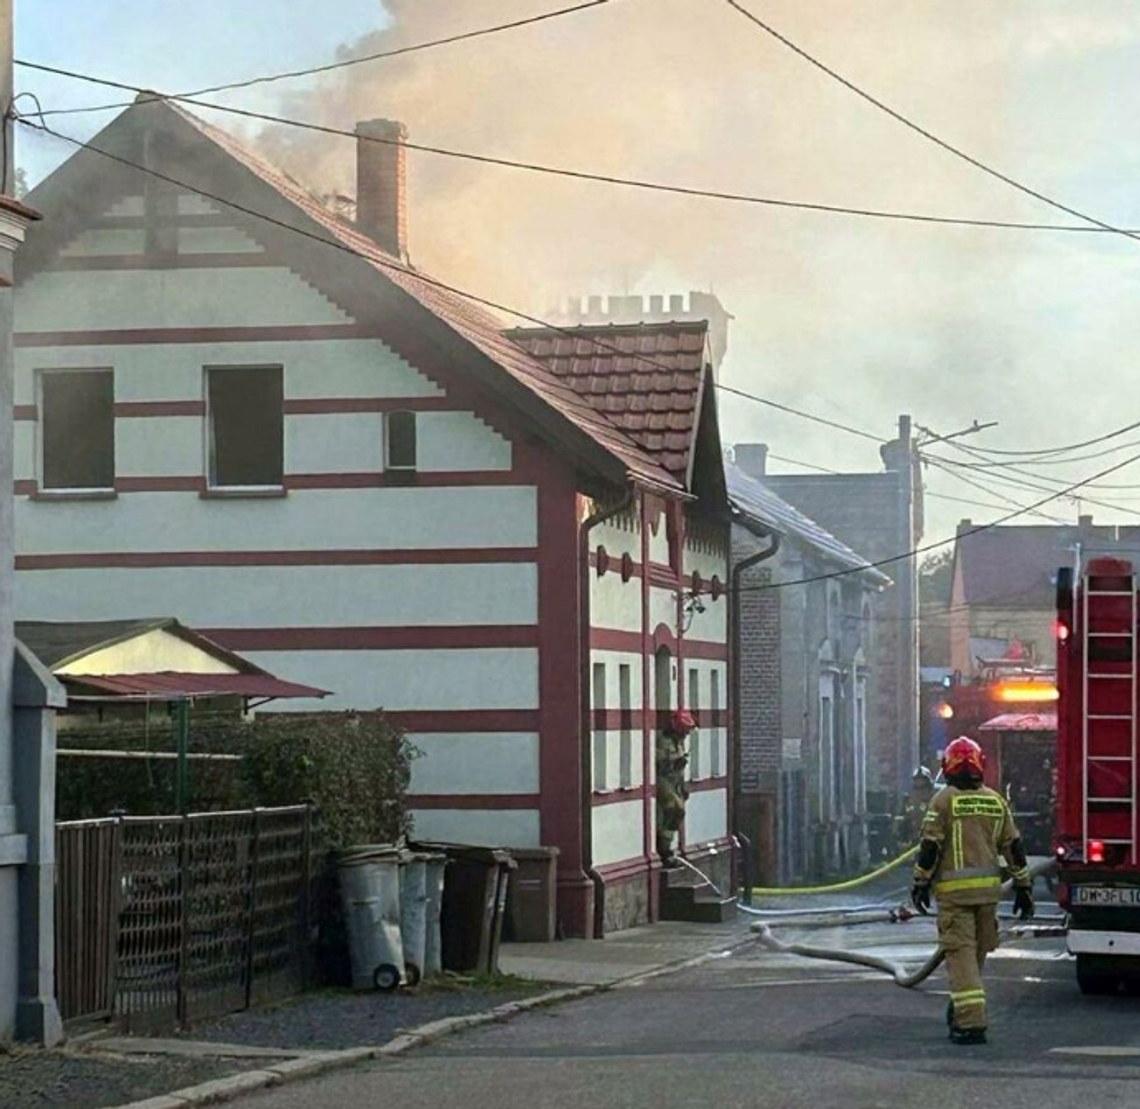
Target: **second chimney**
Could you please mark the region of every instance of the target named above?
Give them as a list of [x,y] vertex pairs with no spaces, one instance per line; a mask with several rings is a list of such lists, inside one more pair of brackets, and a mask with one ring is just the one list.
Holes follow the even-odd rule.
[[762,478],[766,476],[766,468],[768,452],[768,445],[760,443],[747,443],[734,445],[734,460],[737,466],[748,475],[755,478]]
[[357,144],[357,226],[387,252],[407,262],[406,163],[406,149],[402,144],[407,140],[407,129],[401,122],[379,119],[359,122],[356,128]]

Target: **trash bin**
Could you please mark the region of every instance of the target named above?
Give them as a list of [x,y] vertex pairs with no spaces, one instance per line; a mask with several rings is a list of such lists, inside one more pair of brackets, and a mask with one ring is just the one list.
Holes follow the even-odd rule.
[[506,850],[464,845],[418,843],[415,850],[444,853],[447,859],[443,889],[441,920],[442,967],[455,972],[496,973],[498,969],[498,953],[510,876],[515,864]]
[[353,989],[370,989],[393,990],[399,986],[404,976],[404,957],[401,933],[400,894],[400,874],[404,854],[390,845],[372,845],[348,849],[338,859],[338,875],[343,901],[351,967]]
[[425,974],[427,933],[427,918],[426,865],[428,856],[422,853],[408,853],[404,858],[400,883],[400,927],[405,968],[404,979],[407,985],[413,987],[419,984]]
[[554,846],[526,849],[511,849],[510,853],[518,868],[511,877],[504,934],[504,939],[519,942],[552,942],[557,936],[557,865],[559,849]]
[[425,859],[425,904],[426,929],[423,973],[427,978],[440,974],[443,970],[441,932],[442,907],[447,857],[442,854],[426,854]]

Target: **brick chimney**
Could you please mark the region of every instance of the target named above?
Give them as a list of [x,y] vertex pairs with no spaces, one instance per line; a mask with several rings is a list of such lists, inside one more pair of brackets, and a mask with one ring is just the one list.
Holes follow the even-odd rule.
[[401,122],[379,119],[359,122],[356,127],[357,143],[357,227],[391,254],[407,262],[406,163],[406,150],[402,144],[407,138],[407,129]]
[[737,466],[749,476],[756,478],[762,478],[766,476],[766,466],[769,447],[765,443],[750,443],[748,444],[735,444],[734,449],[734,459]]

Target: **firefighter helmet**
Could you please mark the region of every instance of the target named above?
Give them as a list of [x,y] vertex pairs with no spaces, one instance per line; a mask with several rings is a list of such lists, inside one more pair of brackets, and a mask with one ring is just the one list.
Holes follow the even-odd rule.
[[947,777],[960,776],[981,779],[984,773],[985,758],[982,749],[978,743],[966,736],[960,736],[949,744],[943,754],[942,766],[943,772]]

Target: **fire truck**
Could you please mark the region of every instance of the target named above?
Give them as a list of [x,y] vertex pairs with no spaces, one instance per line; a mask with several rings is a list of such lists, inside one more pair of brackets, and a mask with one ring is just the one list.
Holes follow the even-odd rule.
[[1057,582],[1058,712],[1056,858],[1058,863],[1059,901],[1068,915],[1068,949],[1076,956],[1078,985],[1084,993],[1140,992],[1140,809],[1138,805],[1138,617],[1136,572],[1131,562],[1113,558],[1093,558],[1077,571],[1061,569]]

